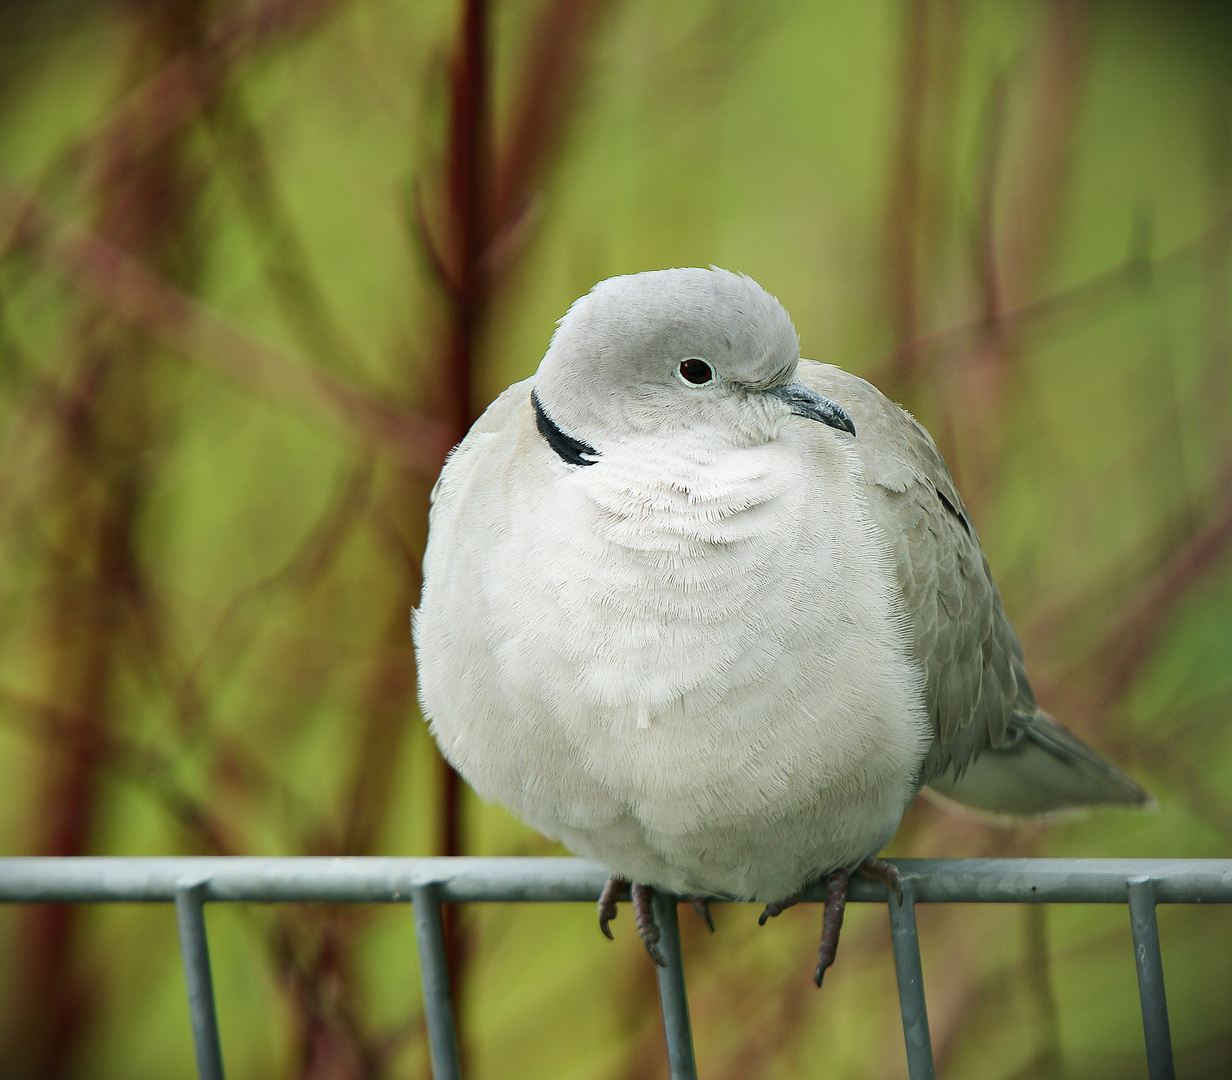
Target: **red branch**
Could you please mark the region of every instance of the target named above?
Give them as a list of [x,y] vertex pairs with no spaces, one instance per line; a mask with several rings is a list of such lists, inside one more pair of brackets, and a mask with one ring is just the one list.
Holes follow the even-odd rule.
[[1217,512],[1187,543],[1183,545],[1128,606],[1106,633],[1099,651],[1105,658],[1107,673],[1103,681],[1104,704],[1108,704],[1120,698],[1129,687],[1179,602],[1189,593],[1199,580],[1223,558],[1232,542],[1232,481],[1225,484],[1226,498]]
[[14,188],[0,188],[0,233],[67,277],[80,292],[161,345],[193,359],[222,376],[266,398],[289,405],[321,419],[339,422],[350,436],[384,447],[406,468],[424,477],[434,477],[454,440],[452,431],[438,421],[391,405],[372,394],[257,339],[101,237],[57,219],[42,203]]

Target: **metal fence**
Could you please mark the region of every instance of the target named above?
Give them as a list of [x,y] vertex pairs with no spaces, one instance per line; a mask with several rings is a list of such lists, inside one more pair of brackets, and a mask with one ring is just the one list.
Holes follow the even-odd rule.
[[[595,902],[608,876],[599,865],[566,858],[121,858],[0,858],[0,902],[158,902],[175,904],[200,1080],[223,1080],[223,1069],[203,911],[204,902],[412,903],[419,948],[424,1006],[435,1080],[456,1080],[460,1076],[441,917],[443,903],[512,902]],[[895,859],[904,880],[904,904],[888,900],[885,886],[855,876],[849,900],[888,905],[910,1079],[931,1080],[934,1073],[915,914],[916,903],[1126,903],[1131,924],[1150,1080],[1174,1077],[1156,909],[1158,903],[1232,903],[1232,860],[1088,859]],[[657,972],[672,1080],[691,1080],[696,1074],[674,897],[655,896],[667,966]],[[822,902],[824,889],[815,886],[804,899]]]

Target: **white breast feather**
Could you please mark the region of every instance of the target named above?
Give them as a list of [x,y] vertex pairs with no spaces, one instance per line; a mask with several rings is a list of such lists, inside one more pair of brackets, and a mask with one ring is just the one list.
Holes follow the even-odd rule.
[[876,852],[896,829],[927,741],[922,675],[910,656],[910,634],[885,540],[866,515],[854,452],[822,426],[799,419],[764,446],[726,450],[701,436],[682,448],[680,438],[606,447],[595,466],[567,467],[541,445],[531,416],[509,403],[506,423],[450,459],[434,508],[423,601],[415,620],[421,697],[442,751],[479,793],[510,808],[535,827],[625,877],[677,891],[715,892],[758,900],[782,899],[812,876]]

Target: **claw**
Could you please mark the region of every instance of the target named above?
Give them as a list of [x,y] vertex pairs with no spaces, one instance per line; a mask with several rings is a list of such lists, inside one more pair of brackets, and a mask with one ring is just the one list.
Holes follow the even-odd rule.
[[870,856],[862,861],[856,868],[857,872],[881,882],[894,892],[899,907],[904,903],[904,892],[901,874],[893,864],[887,861],[876,857]]
[[[816,968],[813,979],[818,988],[822,985],[826,971],[834,963],[846,905],[851,871],[840,868],[827,876],[822,935]],[[855,870],[883,883],[896,895],[899,905],[903,903],[904,895],[901,875],[894,865],[876,857],[864,859]],[[767,904],[759,918],[759,925],[765,925],[767,921],[800,901],[802,893]]]
[[617,900],[622,891],[630,884],[624,879],[614,875],[608,878],[598,902],[599,926],[603,934],[610,940],[615,940],[608,923],[618,917]]
[[709,901],[707,898],[693,894],[689,898],[694,909],[701,917],[705,922],[712,934],[717,930],[709,907]]
[[763,911],[758,918],[759,926],[764,926],[769,919],[778,916],[785,910],[796,905],[800,900],[803,893],[798,893],[782,900],[766,904]]
[[651,886],[634,883],[630,886],[632,900],[638,932],[648,953],[657,966],[668,967],[667,962],[659,948],[660,932],[655,919],[653,907],[653,890]]
[[850,878],[849,870],[841,869],[830,874],[827,880],[826,896],[824,910],[822,935],[814,981],[815,985],[820,988],[826,971],[834,962],[845,909]]

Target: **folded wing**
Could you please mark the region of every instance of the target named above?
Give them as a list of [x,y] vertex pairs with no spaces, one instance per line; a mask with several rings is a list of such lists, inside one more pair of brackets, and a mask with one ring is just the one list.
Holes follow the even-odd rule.
[[1149,804],[1149,794],[1038,707],[1024,668],[1022,647],[1009,621],[974,528],[943,459],[925,429],[866,381],[832,366],[801,361],[799,378],[843,407],[854,421],[857,433],[854,444],[864,469],[870,515],[889,539],[907,614],[911,621],[916,656],[926,675],[926,705],[934,736],[918,780],[946,798],[988,813],[1036,815],[1096,804]]

